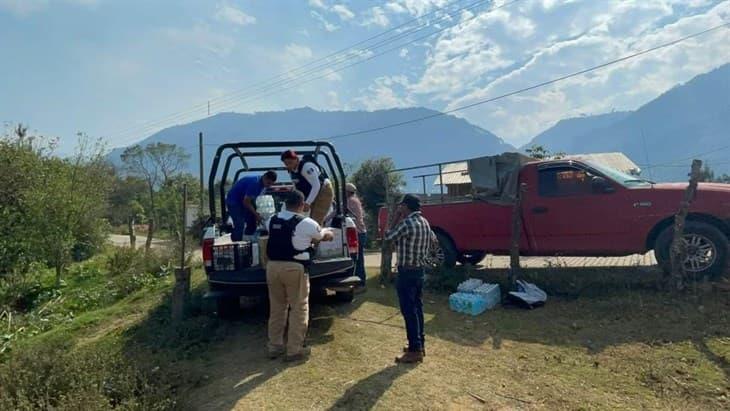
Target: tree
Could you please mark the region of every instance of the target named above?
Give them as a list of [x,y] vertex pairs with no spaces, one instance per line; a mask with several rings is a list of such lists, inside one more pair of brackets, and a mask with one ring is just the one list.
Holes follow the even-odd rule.
[[400,173],[389,172],[396,169],[392,158],[386,157],[367,159],[360,166],[353,174],[350,180],[358,187],[358,191],[367,215],[368,230],[371,232],[377,232],[377,216],[379,207],[386,201],[386,187],[388,196],[394,197],[398,196],[401,190],[405,185],[404,176]]
[[103,146],[99,143],[90,143],[86,136],[79,134],[80,143],[73,157],[66,159],[51,157],[44,159],[40,173],[44,183],[39,187],[31,189],[26,205],[27,212],[33,225],[34,244],[44,260],[56,270],[56,285],[60,286],[63,271],[73,258],[75,250],[81,254],[87,254],[87,250],[93,250],[106,236],[105,224],[103,218],[106,213],[106,199],[111,183],[112,171],[105,158]]
[[156,225],[157,212],[156,193],[162,187],[167,185],[173,177],[180,173],[186,167],[189,156],[182,148],[172,144],[158,143],[147,144],[144,148],[139,145],[126,148],[121,157],[124,164],[124,168],[130,175],[139,177],[145,182],[147,187],[149,204],[147,212],[148,225],[149,225],[145,247],[146,251],[150,249]]
[[533,145],[524,151],[531,157],[540,160],[555,159],[559,159],[567,155],[563,152],[556,152],[554,153],[545,147],[541,145]]
[[724,174],[717,176],[709,165],[705,164],[701,171],[700,170],[699,182],[706,182],[723,183],[730,184],[730,175],[724,173]]

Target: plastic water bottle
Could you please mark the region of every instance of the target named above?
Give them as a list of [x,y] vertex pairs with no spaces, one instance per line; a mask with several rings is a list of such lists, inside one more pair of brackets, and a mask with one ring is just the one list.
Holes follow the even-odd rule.
[[454,311],[475,316],[484,312],[487,308],[487,300],[482,296],[478,294],[457,292],[458,293],[451,294],[449,298],[449,306]]
[[483,280],[471,278],[464,281],[458,285],[457,290],[459,292],[471,292],[475,289],[479,287],[483,284]]
[[473,290],[474,294],[482,296],[486,302],[486,308],[490,309],[494,307],[500,303],[501,299],[501,292],[499,284],[485,283]]
[[256,198],[256,207],[257,211],[262,217],[262,221],[266,221],[272,216],[276,213],[274,198],[270,195],[261,195]]

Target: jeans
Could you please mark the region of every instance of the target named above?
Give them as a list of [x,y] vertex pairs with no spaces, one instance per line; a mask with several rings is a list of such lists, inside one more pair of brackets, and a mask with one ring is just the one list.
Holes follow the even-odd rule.
[[396,286],[401,310],[405,322],[409,351],[415,352],[423,350],[425,346],[425,338],[422,294],[425,272],[424,268],[414,269],[405,269],[399,266]]
[[[231,235],[231,241],[241,241],[244,234],[247,235],[253,235],[256,231],[257,225],[255,215],[251,214],[242,204],[233,204],[227,203],[228,212],[232,219],[234,226]],[[245,226],[245,232],[243,231]]]
[[366,282],[366,273],[364,263],[364,246],[367,241],[367,233],[358,233],[358,253],[357,258],[353,258],[355,265],[354,275],[360,278],[363,286]]

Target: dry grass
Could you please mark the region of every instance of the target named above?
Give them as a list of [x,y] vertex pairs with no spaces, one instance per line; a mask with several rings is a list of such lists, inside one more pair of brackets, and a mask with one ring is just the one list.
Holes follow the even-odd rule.
[[[279,361],[265,359],[265,308],[246,312],[230,325],[231,334],[207,351],[202,371],[205,384],[188,392],[182,401],[195,409],[405,409],[721,409],[730,407],[730,319],[726,314],[730,301],[730,293],[706,292],[678,297],[646,288],[654,281],[644,273],[630,272],[634,280],[612,279],[628,285],[600,292],[602,281],[609,281],[613,276],[599,276],[592,297],[552,297],[546,306],[532,311],[500,308],[477,317],[468,317],[448,311],[447,296],[429,294],[425,296],[428,357],[424,363],[414,367],[394,366],[393,360],[406,340],[393,289],[379,289],[374,280],[369,291],[352,305],[314,304],[310,337],[314,352],[308,363],[289,367]],[[568,285],[550,284],[552,288],[568,289]],[[582,280],[580,291],[585,289],[590,281]]]

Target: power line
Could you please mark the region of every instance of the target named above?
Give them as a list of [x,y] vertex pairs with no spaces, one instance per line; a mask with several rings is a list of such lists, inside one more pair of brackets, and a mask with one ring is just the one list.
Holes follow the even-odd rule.
[[384,126],[331,136],[326,140],[334,140],[383,130],[406,125],[450,114],[459,111],[499,100],[533,90],[564,81],[564,80],[608,67],[643,55],[665,48],[678,44],[682,42],[708,33],[730,25],[730,23],[724,23],[705,30],[647,49],[595,66],[553,79],[487,99],[455,108],[450,110],[429,115],[405,121],[395,123]]
[[[413,43],[420,41],[437,34],[457,25],[462,24],[479,17],[479,14],[475,14],[468,18],[443,27],[437,30],[381,52],[338,68],[330,68],[330,71],[320,75],[306,79],[290,86],[271,92],[265,88],[255,94],[245,97],[235,97],[232,95],[221,99],[230,101],[229,107],[234,107],[242,103],[262,98],[299,87],[303,85],[335,74],[352,67],[365,63],[383,55],[400,49]],[[377,44],[370,49],[363,49],[358,52],[358,55],[348,57],[334,64],[344,63],[360,56],[381,46],[392,42],[390,39]],[[277,86],[281,87],[290,83],[294,83],[311,72],[311,70],[297,77],[278,82]],[[463,7],[453,12],[455,14],[467,9],[472,10],[487,0],[480,0]],[[523,0],[514,0],[486,11],[488,13],[498,9],[506,7]],[[405,34],[410,35],[430,26],[430,24],[426,24]],[[138,133],[143,134],[158,127],[154,125],[143,130]],[[182,113],[177,117],[180,119],[187,117],[188,113]],[[395,40],[406,36],[399,35]],[[445,15],[441,20],[447,20]],[[446,16],[452,16],[451,13]]]
[[[321,63],[317,68],[325,67],[331,64],[337,64],[340,62],[360,56],[370,48],[377,48],[419,31],[434,23],[428,22],[415,27],[415,28],[360,50],[356,50],[357,55],[345,54],[345,60],[336,61],[328,64],[326,61],[334,57],[342,54],[356,47],[398,30],[413,23],[438,13],[458,3],[463,0],[454,0],[446,5],[435,9],[430,12],[401,24],[385,31],[320,58],[271,77],[264,81],[255,83],[217,98],[211,99],[211,102],[218,103],[222,101],[229,100],[235,96],[253,89],[273,86],[268,82],[289,76],[289,75],[320,62],[325,62],[323,65]],[[195,106],[189,110],[173,113],[160,120],[125,129],[119,132],[112,133],[112,135],[117,135],[124,134],[164,122],[178,118],[181,115],[186,115],[193,114],[198,111],[205,110],[206,104]],[[489,0],[480,0],[460,8],[455,11],[456,12],[472,8]],[[307,73],[297,75],[300,77],[311,72],[311,68]],[[435,21],[444,20],[445,19],[441,18]]]

